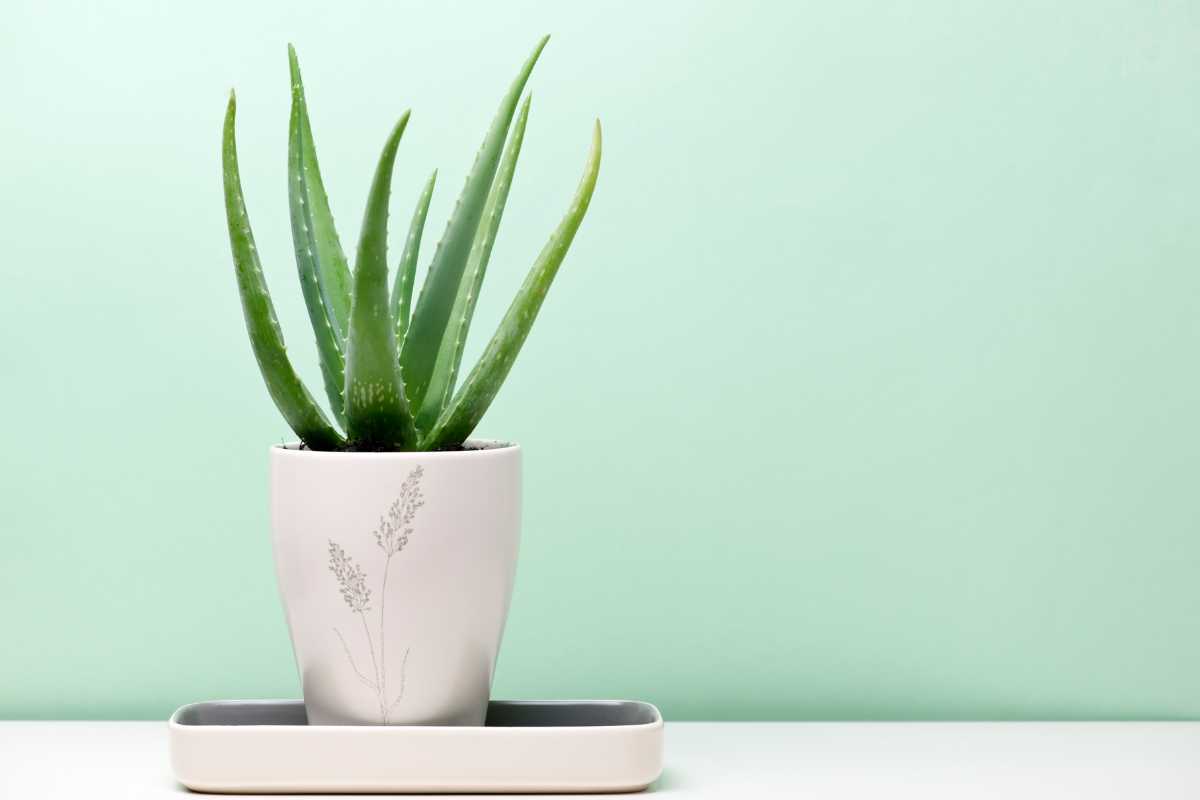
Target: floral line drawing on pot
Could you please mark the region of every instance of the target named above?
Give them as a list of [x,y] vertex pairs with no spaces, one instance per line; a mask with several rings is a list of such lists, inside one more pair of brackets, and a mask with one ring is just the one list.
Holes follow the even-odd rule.
[[339,628],[334,627],[333,632],[340,641],[348,662],[359,681],[377,694],[380,722],[387,724],[391,715],[403,699],[405,687],[405,676],[410,649],[406,648],[401,660],[399,692],[389,703],[386,639],[386,619],[388,578],[392,558],[408,544],[417,512],[425,503],[420,483],[424,473],[422,466],[416,466],[402,483],[399,493],[373,532],[377,546],[384,552],[384,567],[379,597],[378,651],[367,620],[372,593],[368,586],[366,573],[335,541],[329,540],[329,568],[338,582],[339,590],[351,613],[359,616],[370,655],[373,678],[364,673],[358,666],[345,637]]

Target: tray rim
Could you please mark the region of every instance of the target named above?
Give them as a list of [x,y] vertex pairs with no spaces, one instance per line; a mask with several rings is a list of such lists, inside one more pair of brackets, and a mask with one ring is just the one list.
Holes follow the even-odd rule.
[[[629,704],[652,713],[651,721],[627,724],[498,726],[231,724],[183,724],[177,719],[190,708],[205,705],[302,705],[301,699],[218,699],[184,704],[168,718],[168,752],[175,781],[195,793],[238,794],[556,794],[632,793],[645,790],[663,775],[665,723],[657,706],[642,700],[499,700],[490,702],[544,706]],[[411,753],[419,754],[418,768],[411,771],[387,767],[393,747],[412,747]],[[296,751],[311,757],[309,770],[292,771]],[[247,754],[256,752],[254,764],[247,768]]]
[[501,732],[505,735],[526,735],[531,732],[549,732],[623,730],[651,730],[664,727],[665,721],[657,706],[647,701],[618,699],[492,700],[488,702],[516,705],[595,705],[628,704],[646,707],[654,714],[650,722],[613,725],[477,726],[449,725],[359,725],[225,724],[189,724],[180,722],[178,718],[192,707],[214,705],[244,705],[303,704],[303,700],[295,698],[234,698],[190,702],[178,707],[167,720],[169,730],[193,733],[206,730],[227,732],[234,729],[290,731],[310,730],[328,734],[335,731],[360,734],[365,731],[377,733],[388,732],[418,732],[422,734],[444,735],[458,733]]

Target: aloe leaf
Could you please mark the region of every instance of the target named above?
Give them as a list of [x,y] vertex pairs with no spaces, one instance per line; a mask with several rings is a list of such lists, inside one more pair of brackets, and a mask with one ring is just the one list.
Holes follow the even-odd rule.
[[588,208],[595,186],[601,158],[601,128],[598,120],[594,128],[591,149],[583,176],[568,211],[538,257],[484,352],[449,406],[422,440],[421,449],[434,449],[463,442],[470,435],[485,413],[512,366],[530,330],[547,292]]
[[526,61],[502,101],[478,153],[461,195],[437,248],[410,321],[401,357],[411,408],[422,408],[468,261],[469,254],[488,194],[497,170],[507,132],[521,94],[534,66],[548,39],[544,36]]
[[423,230],[438,170],[434,170],[423,188],[414,212],[398,266],[391,298],[391,314],[398,342],[402,342],[406,332],[409,319],[412,293]]
[[[294,238],[299,252],[301,237],[296,235],[297,219],[296,205],[300,205],[306,248],[312,250],[313,271],[327,315],[341,344],[345,340],[350,309],[351,279],[350,270],[336,230],[317,159],[300,70],[294,47],[289,44],[289,60],[293,97],[293,124],[289,139],[289,164],[296,159],[296,170],[290,173],[290,194],[294,196],[292,217]],[[302,266],[302,281],[306,279]]]
[[[292,105],[289,127],[288,165],[290,210],[293,240],[302,291],[315,338],[323,380],[334,416],[344,425],[344,361],[342,347],[345,318],[338,320],[337,307],[348,306],[348,273],[322,184],[308,128],[303,89],[294,47],[289,46],[292,87]],[[339,276],[346,272],[344,282]]]
[[485,203],[483,214],[470,251],[465,272],[441,343],[428,389],[421,407],[416,413],[416,424],[419,429],[429,429],[448,404],[461,362],[468,332],[482,282],[502,217],[523,140],[530,107],[531,98],[527,98],[518,114]]
[[257,362],[272,398],[285,419],[304,444],[315,450],[339,449],[344,443],[341,436],[331,425],[292,367],[266,284],[245,205],[238,166],[235,137],[236,97],[231,93],[224,122],[222,151],[225,204],[234,264],[246,325]]
[[388,137],[379,160],[368,197],[353,276],[353,295],[347,340],[346,381],[347,439],[355,450],[407,450],[415,448],[417,436],[407,402],[398,359],[395,332],[389,311],[387,279],[387,228],[390,186],[398,146],[410,115],[406,111]]

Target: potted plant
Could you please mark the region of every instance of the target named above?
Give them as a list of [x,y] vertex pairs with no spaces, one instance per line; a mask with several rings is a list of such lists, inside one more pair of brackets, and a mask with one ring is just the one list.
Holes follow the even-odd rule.
[[583,176],[568,211],[537,258],[477,364],[461,383],[458,379],[465,340],[520,151],[531,101],[519,99],[548,37],[540,40],[500,103],[414,303],[411,295],[435,171],[420,193],[389,294],[387,231],[391,177],[400,141],[410,115],[405,111],[386,139],[368,195],[353,269],[339,242],[320,173],[297,58],[289,47],[292,94],[288,155],[291,222],[300,282],[313,329],[332,421],[293,370],[266,286],[243,198],[234,136],[236,101],[231,92],[222,133],[225,202],[235,270],[250,342],[270,395],[300,441],[270,448],[273,545],[278,580],[311,724],[482,724],[511,592],[519,537],[520,449],[516,444],[469,439],[514,362],[588,207],[597,177],[602,147],[598,120]]

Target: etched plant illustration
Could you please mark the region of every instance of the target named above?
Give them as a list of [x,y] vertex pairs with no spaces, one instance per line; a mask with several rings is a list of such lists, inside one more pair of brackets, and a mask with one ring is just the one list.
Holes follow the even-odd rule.
[[381,721],[384,725],[404,697],[405,675],[409,651],[406,647],[401,660],[398,692],[393,699],[388,687],[386,603],[391,559],[405,548],[413,531],[413,525],[417,512],[424,504],[421,482],[424,468],[417,466],[410,472],[401,485],[398,497],[391,503],[373,533],[376,544],[384,553],[383,575],[378,598],[378,618],[377,637],[372,636],[368,615],[371,610],[372,591],[368,586],[366,573],[335,541],[329,539],[329,568],[337,580],[340,593],[351,612],[359,617],[370,655],[371,674],[366,674],[359,668],[343,633],[336,626],[333,631],[340,641],[350,666],[359,680],[376,694]]

